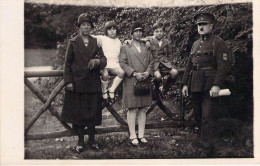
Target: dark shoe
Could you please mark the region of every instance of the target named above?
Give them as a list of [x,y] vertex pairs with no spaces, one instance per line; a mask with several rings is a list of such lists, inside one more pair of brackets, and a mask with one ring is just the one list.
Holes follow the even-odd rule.
[[84,146],[81,146],[77,145],[75,149],[76,152],[79,153],[83,152],[85,150]]
[[111,96],[110,98],[110,94],[114,94],[116,92],[112,92],[108,91],[109,97],[110,99],[110,101],[113,105],[115,102],[115,94],[113,98]]
[[105,107],[109,104],[109,99],[108,98],[104,99],[103,97],[102,106]]
[[130,139],[131,144],[134,146],[138,146],[139,144],[139,142],[137,138],[132,138],[134,139]]
[[99,148],[98,144],[94,143],[90,143],[88,144],[91,149],[98,151],[99,149]]
[[160,81],[156,81],[154,78],[154,98],[156,101],[159,97],[161,92],[160,89]]
[[139,143],[144,144],[148,143],[148,142],[144,137],[142,138],[138,138]]
[[107,94],[107,98],[103,98],[102,106],[105,107],[106,107],[107,104],[109,104],[109,98],[108,91],[103,93],[102,92],[102,96],[103,94]]
[[110,101],[113,105],[115,102],[115,98],[110,98]]
[[172,85],[175,84],[177,77],[173,78],[170,76],[169,76],[166,81],[163,87],[163,93],[166,95]]

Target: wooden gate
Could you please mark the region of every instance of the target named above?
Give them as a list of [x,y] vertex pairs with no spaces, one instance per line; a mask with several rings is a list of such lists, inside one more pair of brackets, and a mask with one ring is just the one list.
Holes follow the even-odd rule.
[[[49,138],[54,138],[68,136],[72,136],[78,134],[72,130],[71,126],[66,123],[62,121],[60,113],[51,105],[57,95],[61,92],[65,85],[63,78],[59,83],[54,89],[51,93],[48,98],[44,97],[36,87],[30,82],[28,78],[35,77],[59,77],[63,76],[63,70],[52,70],[50,71],[25,71],[24,80],[25,85],[29,88],[32,92],[43,104],[43,105],[39,111],[35,113],[33,117],[25,127],[25,139],[28,140],[44,139]],[[162,102],[161,98],[156,99],[147,110],[146,114],[148,115],[152,112],[153,108],[157,105],[171,120],[171,122],[161,122],[149,124],[150,123],[146,124],[146,129],[150,129],[170,127],[175,127],[190,126],[195,125],[195,121],[184,121],[184,109],[183,100],[180,101],[181,106],[180,117],[178,120],[174,119],[172,113]],[[53,116],[54,116],[59,120],[66,130],[61,131],[57,132],[36,134],[28,134],[30,129],[37,120],[46,110],[49,110]],[[120,125],[112,127],[98,128],[96,129],[96,133],[99,134],[105,133],[116,132],[128,131],[128,127],[125,121],[110,104],[108,104],[105,106],[115,119]],[[88,134],[88,130],[84,130],[84,134]],[[181,72],[182,70],[178,70]]]

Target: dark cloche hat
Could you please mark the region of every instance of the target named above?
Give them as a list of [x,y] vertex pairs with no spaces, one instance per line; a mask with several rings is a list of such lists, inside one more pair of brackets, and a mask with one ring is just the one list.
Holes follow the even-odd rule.
[[162,22],[158,22],[153,25],[153,30],[160,28],[163,28],[161,29],[165,30],[165,27],[163,23]]
[[84,22],[89,22],[90,23],[92,28],[94,28],[94,26],[91,20],[90,15],[89,17],[87,13],[83,13],[79,15],[81,16],[78,17],[77,25],[78,27]]
[[133,23],[131,29],[131,33],[132,33],[137,30],[141,30],[144,31],[144,30],[143,26],[140,22],[136,21],[134,22]]
[[117,30],[117,34],[118,32],[118,28],[117,24],[113,21],[109,21],[105,23],[104,28],[104,34],[107,35],[107,29],[109,29],[113,27]]
[[201,13],[197,13],[194,17],[195,22],[196,20],[196,24],[203,23],[213,23],[215,20],[215,18],[213,14],[205,12],[199,12]]

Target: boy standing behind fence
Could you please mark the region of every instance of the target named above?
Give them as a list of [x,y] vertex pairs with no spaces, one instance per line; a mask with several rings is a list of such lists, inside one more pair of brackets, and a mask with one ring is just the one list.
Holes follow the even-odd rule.
[[[108,96],[109,98],[110,96],[110,102],[114,104],[115,100],[114,92],[117,87],[121,82],[124,76],[124,72],[120,66],[119,63],[119,58],[121,43],[119,39],[117,37],[118,32],[118,28],[117,24],[113,21],[109,21],[105,23],[104,28],[104,32],[105,36],[95,36],[98,40],[98,44],[102,47],[105,57],[106,55],[107,61],[107,65],[105,69],[101,70],[100,71],[100,72],[102,76],[102,86],[103,98],[107,101],[105,102],[109,102]],[[107,89],[108,83],[109,73],[116,76],[113,82],[113,83],[109,89]]]
[[154,72],[154,76],[155,78],[154,83],[156,88],[156,92],[157,96],[159,93],[160,81],[161,83],[162,76],[169,74],[169,76],[165,84],[162,92],[164,97],[168,91],[171,85],[175,83],[178,72],[173,66],[172,63],[173,58],[171,45],[170,41],[164,38],[165,28],[163,24],[164,23],[155,23],[153,26],[153,32],[154,36],[150,36],[145,38],[145,40],[149,41],[150,48],[153,56],[154,62],[153,68]]

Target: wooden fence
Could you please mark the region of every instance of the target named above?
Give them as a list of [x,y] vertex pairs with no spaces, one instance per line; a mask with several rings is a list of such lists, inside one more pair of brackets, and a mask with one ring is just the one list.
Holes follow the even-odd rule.
[[[53,70],[51,71],[25,71],[24,80],[25,85],[29,88],[32,92],[43,104],[40,110],[36,112],[29,122],[25,127],[25,140],[30,140],[52,138],[68,136],[72,136],[78,134],[72,130],[71,126],[66,123],[62,121],[60,113],[51,105],[57,95],[61,92],[65,85],[63,78],[59,83],[54,89],[51,93],[48,98],[44,97],[36,87],[30,82],[28,78],[35,77],[59,77],[63,76],[63,70]],[[146,129],[152,129],[159,128],[172,127],[191,126],[196,124],[192,121],[184,121],[184,111],[183,100],[180,101],[181,107],[180,114],[180,118],[177,120],[173,118],[173,113],[165,106],[160,98],[156,99],[147,110],[146,114],[149,115],[153,110],[156,105],[171,119],[171,122],[161,122],[149,124],[150,123],[146,124]],[[65,129],[64,131],[43,133],[39,134],[28,134],[30,129],[37,120],[46,110],[49,110],[53,116],[55,116],[61,123]],[[110,104],[108,104],[105,106],[115,119],[120,125],[112,127],[98,128],[96,130],[97,134],[116,132],[128,131],[127,123],[125,121]],[[84,130],[84,134],[88,134],[88,130]],[[179,70],[182,71],[184,70]]]

